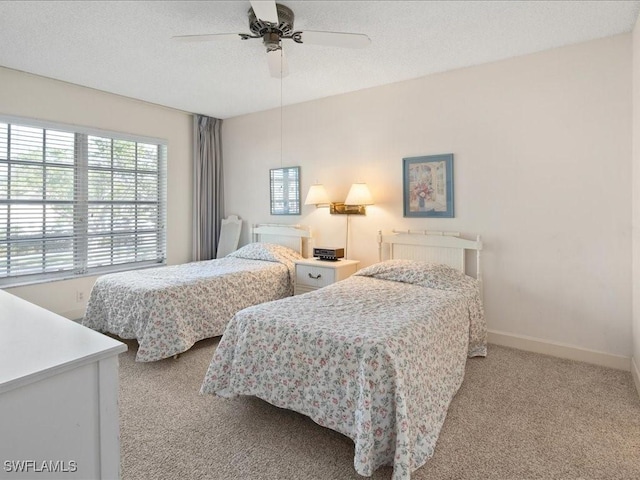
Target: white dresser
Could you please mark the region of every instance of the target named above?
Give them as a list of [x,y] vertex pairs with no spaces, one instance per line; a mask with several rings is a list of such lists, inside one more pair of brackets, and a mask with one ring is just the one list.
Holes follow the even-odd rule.
[[0,290],[0,479],[70,479],[118,479],[120,475],[120,452],[118,398],[118,354],[127,350],[125,344]]
[[295,262],[296,268],[296,279],[294,293],[296,295],[308,292],[331,284],[347,278],[356,272],[360,262],[355,260],[324,261],[315,259],[306,259]]

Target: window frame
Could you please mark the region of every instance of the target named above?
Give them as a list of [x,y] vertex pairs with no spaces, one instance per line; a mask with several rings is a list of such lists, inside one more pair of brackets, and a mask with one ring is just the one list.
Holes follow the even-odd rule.
[[294,166],[290,167],[283,167],[270,169],[270,215],[301,215],[300,173],[300,166]]
[[[132,270],[166,265],[167,165],[167,141],[158,138],[33,119],[0,114],[0,123],[24,127],[58,131],[72,134],[74,147],[72,171],[73,175],[73,200],[61,202],[46,197],[43,189],[43,199],[34,203],[44,206],[63,203],[71,205],[73,230],[70,251],[72,267],[64,266],[59,271],[30,273],[24,273],[12,276],[8,274],[9,269],[0,272],[0,288],[4,288],[99,275],[111,272]],[[135,229],[128,235],[133,235],[136,248],[145,243],[140,240],[137,224],[143,214],[137,206],[144,204],[153,206],[152,211],[158,212],[154,215],[155,228],[151,230],[152,245],[155,245],[155,258],[146,260],[89,267],[90,253],[89,241],[93,236],[89,233],[88,216],[91,205],[97,202],[89,198],[89,171],[95,167],[89,166],[89,137],[99,137],[113,141],[135,142],[135,167],[131,168],[114,167],[113,153],[111,157],[111,167],[102,169],[113,176],[114,172],[126,170],[134,175],[136,188],[140,177],[149,174],[149,170],[138,166],[138,144],[151,145],[156,146],[157,158],[153,178],[157,196],[155,200],[142,201],[135,195],[133,200],[122,203],[135,206]],[[7,205],[6,221],[8,226],[11,220],[10,205],[20,203],[24,205],[29,201],[12,199],[8,196],[0,199],[0,206]],[[46,170],[50,164],[46,162],[43,138],[43,162],[33,162],[43,171],[43,188],[47,185]],[[0,165],[14,165],[22,161],[10,158],[9,150],[0,160]],[[114,226],[112,213],[111,226],[105,236],[111,239],[112,245],[118,233]],[[43,216],[42,225],[42,243],[48,240],[45,228],[47,220]],[[10,246],[9,229],[2,239],[2,245]],[[104,201],[103,204],[112,206],[120,202],[112,197],[110,201]],[[47,268],[46,258],[42,259],[42,271]],[[7,174],[7,189],[11,188],[11,180]],[[9,257],[8,250],[6,256],[1,259],[6,264]],[[126,260],[123,255],[119,260]]]

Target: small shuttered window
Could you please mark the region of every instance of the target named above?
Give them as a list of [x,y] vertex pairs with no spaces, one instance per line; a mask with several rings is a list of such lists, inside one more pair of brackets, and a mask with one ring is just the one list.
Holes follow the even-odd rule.
[[0,116],[0,286],[20,284],[156,265],[165,263],[166,145],[160,141],[41,124],[20,119],[4,119]]
[[300,215],[300,167],[288,167],[284,168],[270,169],[270,197],[271,215]]

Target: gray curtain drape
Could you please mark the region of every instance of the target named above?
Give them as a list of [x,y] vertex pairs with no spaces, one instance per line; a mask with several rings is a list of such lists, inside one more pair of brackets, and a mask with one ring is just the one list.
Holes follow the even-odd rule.
[[221,141],[221,128],[222,120],[201,115],[194,115],[194,126],[193,171],[194,184],[193,193],[193,261],[207,260],[215,258],[222,220],[224,214],[223,169]]

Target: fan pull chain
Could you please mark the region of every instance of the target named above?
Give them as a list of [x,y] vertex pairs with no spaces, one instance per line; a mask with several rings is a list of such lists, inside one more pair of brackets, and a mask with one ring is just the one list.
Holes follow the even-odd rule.
[[283,54],[282,45],[280,45],[280,119],[281,129],[280,162],[280,167],[283,168]]

